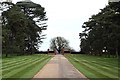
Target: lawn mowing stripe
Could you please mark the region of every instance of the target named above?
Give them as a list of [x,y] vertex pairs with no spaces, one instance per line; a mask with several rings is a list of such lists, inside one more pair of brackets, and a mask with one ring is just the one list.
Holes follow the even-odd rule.
[[[45,60],[43,60],[29,67],[28,67],[25,69],[19,72],[19,74],[17,73],[17,74],[15,74],[15,75],[11,76],[12,78],[15,77],[15,78],[32,78],[48,62],[48,60],[50,60],[50,57],[47,57]],[[33,75],[33,73],[35,74]],[[31,72],[31,75],[30,75]],[[23,73],[25,73],[23,74]],[[34,70],[33,69],[34,69]],[[34,71],[34,72],[33,72]],[[29,74],[28,73],[29,73]]]
[[10,61],[5,63],[3,62],[2,61],[3,65],[5,65],[11,64],[22,60],[30,59],[28,58],[21,58],[23,59],[19,58],[21,59],[11,60]]
[[[76,57],[82,58],[86,57],[86,59],[90,59],[95,60],[93,59],[100,61],[98,60],[106,61],[106,59],[108,59],[108,61],[111,59],[118,61],[116,60],[118,59],[113,58],[106,58],[102,57],[101,58],[97,56],[93,56],[83,55],[73,55]],[[113,61],[115,64],[116,62]],[[111,62],[111,61],[110,61],[110,62]]]
[[[118,78],[118,76],[114,75],[112,75],[112,74],[102,70],[98,68],[97,69],[95,65],[95,67],[90,64],[85,63],[83,62],[79,62],[79,63],[84,65],[94,70],[99,73],[107,76],[110,78]],[[76,59],[76,58],[75,57],[75,59]],[[105,74],[103,74],[103,73],[104,73]]]
[[101,63],[95,62],[91,62],[102,66],[103,66],[115,69],[120,69],[117,67],[113,66]]
[[[19,65],[13,66],[15,67],[28,63],[32,61],[32,60],[36,60],[42,58],[40,57],[38,58],[34,59],[36,58],[31,58],[31,60],[27,61],[25,61],[27,62]],[[5,70],[4,68],[3,71]],[[11,66],[10,68],[12,68]],[[7,69],[9,69],[8,67]]]
[[[12,61],[20,60],[21,58],[21,56],[16,56],[18,57],[8,58],[3,58],[3,61],[1,62],[6,63]],[[32,56],[22,56],[22,59],[27,58]]]
[[[113,65],[109,65],[103,62],[97,61],[93,63],[99,64],[103,66],[109,67],[112,68],[117,69],[119,68],[114,65],[113,67]],[[79,60],[83,60],[84,59],[78,58]],[[88,61],[90,62],[90,60],[85,60]],[[117,64],[116,64],[117,66],[119,65]]]
[[[80,61],[83,61],[84,58],[85,61],[85,59],[90,62],[93,60],[97,61],[96,60],[95,58],[97,57],[93,57],[93,59],[89,58],[90,59],[86,58],[86,56],[83,58],[83,55],[82,58],[77,55],[67,55],[67,58],[69,56],[72,60],[74,56],[75,57],[76,57],[80,59]],[[89,76],[89,74],[88,75],[89,71],[86,73],[85,72],[85,70],[84,72],[81,68],[80,70],[81,67],[79,67],[77,68],[81,71],[82,70],[84,73],[90,77],[89,78],[91,78],[91,76]],[[94,77],[95,79],[95,77],[99,78],[101,77],[98,77],[98,75]],[[77,62],[79,61],[77,59],[76,64],[79,64]],[[85,68],[86,66],[84,64],[83,68]],[[104,78],[106,77],[102,76],[100,76]],[[73,60],[72,62],[74,62]],[[75,67],[77,67],[76,65]],[[96,74],[95,72],[94,74]],[[102,64],[102,63],[101,62],[101,64]],[[87,69],[88,68],[86,68],[86,69]],[[92,71],[91,70],[91,72],[92,72]],[[97,74],[98,74],[98,73],[97,72]],[[117,75],[117,77],[118,77],[118,76]]]
[[15,69],[8,73],[4,75],[3,74],[3,78],[8,78],[13,75],[14,75],[27,68],[28,67],[29,67],[36,64],[41,61],[45,60],[47,58],[43,58],[34,62],[32,62],[32,63],[20,68]]
[[[10,67],[11,65],[19,64],[20,62],[23,62],[28,60],[27,58],[26,59],[21,60],[17,62],[12,62],[10,64],[4,64],[4,65],[2,65],[2,69],[8,68],[7,67]],[[29,60],[30,60],[30,59]]]
[[[70,55],[68,58],[69,61],[70,59],[70,61],[76,68],[77,69],[82,73],[85,74],[85,73],[89,73],[89,75],[85,75],[86,77],[90,77],[89,76],[93,78],[95,78],[96,75],[92,72],[90,70],[89,71],[87,67],[86,69],[86,66],[81,65],[76,62],[75,61]],[[80,66],[82,67],[79,67]]]
[[[95,60],[95,61],[99,63],[106,64],[113,66],[117,65],[117,63],[106,62],[105,60]],[[85,58],[87,59],[85,60],[89,60],[94,61],[94,59],[93,60]]]
[[84,62],[90,65],[95,66],[100,69],[109,73],[114,74],[112,75],[117,75],[118,74],[118,70],[117,69],[115,70],[112,68],[101,66],[100,64],[96,64],[88,61],[81,61],[79,62]]
[[[32,70],[27,71],[29,70],[25,71],[28,73],[26,73],[19,77],[24,78],[28,77],[26,76],[30,77],[30,73],[31,75],[32,73],[31,78],[41,70],[44,65],[53,57],[49,56],[48,57],[48,58],[42,61],[37,64],[35,64],[37,65],[33,67]],[[29,72],[29,76],[28,74]],[[34,75],[33,74],[34,72]]]
[[117,75],[118,73],[118,69],[114,70],[114,69],[109,67],[103,66],[100,64],[93,63],[86,61],[84,62],[87,62],[89,64],[96,66],[96,67],[101,69],[107,72]]
[[[3,76],[7,74],[7,72],[9,73],[10,72],[14,71],[14,70],[16,70],[34,62],[33,62],[40,61],[37,59],[35,61],[34,60],[29,63],[28,63],[24,65],[21,65],[11,70],[9,70],[5,72],[5,70]],[[42,60],[40,59],[40,60]]]
[[38,60],[38,58],[34,59],[29,59],[29,61],[26,61],[21,64],[12,66],[8,68],[2,69],[3,71],[11,69],[16,68],[23,65],[27,64],[34,61]]
[[13,62],[17,62],[23,60],[21,59],[25,60],[24,59],[32,58],[32,56],[25,56],[21,57],[17,58],[17,57],[13,59],[15,60],[12,59],[8,59],[10,60],[6,63],[4,63],[4,58],[2,62],[5,64],[11,64]]
[[[113,64],[113,63],[110,64],[109,62],[106,62],[104,61],[104,62],[100,61],[100,60],[96,60],[97,63],[102,63],[103,66],[103,63],[104,63],[104,65],[108,65],[109,64],[109,66],[114,67],[114,68],[118,69],[118,67],[115,67],[118,66],[118,64],[115,65],[115,64],[114,65],[110,65]],[[91,60],[91,61],[96,59],[93,59],[91,60],[91,58],[88,59],[88,58],[81,58],[80,56],[74,56],[82,60],[82,59],[86,59],[87,61],[90,61]],[[114,61],[114,62],[118,62],[118,61]],[[84,55],[86,57],[86,56]],[[90,56],[91,57],[91,56]]]
[[[30,60],[35,59],[34,57],[30,58],[31,59],[27,58],[29,59],[23,62],[26,62]],[[13,64],[10,64],[10,66],[12,65],[16,65],[15,64],[20,62],[17,62]],[[43,57],[45,56],[41,56],[39,58]],[[22,61],[20,61],[21,64]],[[7,64],[7,66],[8,66],[8,65]],[[3,67],[4,67],[4,66],[3,65]]]
[[[18,65],[24,62],[26,62],[32,60],[32,58],[29,59],[28,57],[28,59],[17,62],[13,64],[3,66],[2,69],[3,69],[14,66],[14,65]],[[40,58],[43,56],[39,57]],[[33,59],[34,59],[34,58],[33,57]]]
[[118,78],[118,75],[115,75],[102,70],[98,68],[92,66],[86,63],[82,63],[85,65],[92,69],[93,69],[99,73],[100,73],[109,77],[110,78]]
[[26,62],[20,65],[18,65],[5,69],[2,70],[3,74],[16,68],[18,68],[26,65],[27,64],[28,64],[34,61],[39,60],[39,58],[36,58],[36,59]]
[[99,64],[100,63],[107,65],[114,66],[112,67],[119,68],[115,66],[118,66],[118,63],[116,60],[117,63],[107,62],[102,61],[104,60],[99,60]]
[[[87,77],[90,78],[88,77],[95,78],[96,75],[95,74],[91,72],[87,69],[84,67],[83,66],[79,67],[80,64],[79,64],[75,62],[74,62],[72,58],[68,58],[68,59],[76,68],[77,69],[83,74]],[[84,74],[86,73],[89,73],[89,75]]]
[[11,60],[11,59],[5,63],[4,62],[4,58],[2,62],[5,66],[5,64],[8,64],[12,62],[15,62],[26,59],[28,58],[23,58],[21,59]]
[[[17,60],[20,60],[22,58],[23,59],[23,58],[32,58],[32,57],[39,57],[35,55],[27,55],[27,56],[16,56],[11,58],[3,58],[3,61],[1,62],[6,63],[6,60],[7,60],[7,62],[11,62],[11,61],[17,61]],[[42,54],[39,54],[39,56],[43,56]],[[45,55],[44,56],[45,56]]]
[[[22,64],[25,64],[26,62],[31,62],[32,60],[37,60],[39,58],[33,59],[31,58],[31,59],[29,59],[28,61],[23,61],[23,62],[25,62],[25,63]],[[15,66],[13,66],[14,68],[15,66],[19,66],[19,65],[15,65]],[[3,71],[6,70],[4,67]],[[12,67],[9,67],[9,68],[12,68]],[[12,65],[15,63],[11,64]],[[22,62],[22,61],[21,62]],[[20,64],[21,65],[21,64]],[[8,68],[7,69],[8,69]]]
[[[87,76],[90,77],[94,75],[90,75],[92,72],[95,76],[92,78],[100,77],[101,79],[101,77],[105,78],[109,78],[109,77],[105,75],[98,72],[96,74],[96,70],[93,69],[88,66],[84,65],[83,63],[79,63],[79,61],[74,59],[75,58],[71,58],[75,61],[73,62],[77,62],[75,63],[80,65],[79,66],[83,67],[86,71],[87,69]],[[83,72],[85,73],[84,70]],[[78,67],[78,69],[79,69],[79,68]],[[89,76],[88,74],[89,73]]]
[[102,62],[96,62],[98,61],[94,62],[92,60],[92,63],[98,64],[102,66],[105,66],[111,68],[117,69],[119,68],[114,65],[113,67],[113,65],[109,65]]
[[[106,62],[106,60],[102,57],[100,59],[97,59],[98,56],[75,55],[75,57],[78,57],[78,58],[85,59],[84,57],[86,57],[86,60],[96,60],[97,62],[101,63],[101,62],[105,64],[109,64],[109,65],[112,65],[113,67],[116,65],[117,65],[118,62],[117,59],[114,59],[114,60],[116,60],[116,61],[114,61],[114,63],[113,62],[111,63],[112,60],[111,61],[109,60],[108,61],[110,61],[110,62]],[[110,59],[110,58],[107,58],[107,59]],[[83,56],[85,56],[83,57]],[[96,58],[95,57],[96,57]],[[113,58],[112,59],[113,59]]]

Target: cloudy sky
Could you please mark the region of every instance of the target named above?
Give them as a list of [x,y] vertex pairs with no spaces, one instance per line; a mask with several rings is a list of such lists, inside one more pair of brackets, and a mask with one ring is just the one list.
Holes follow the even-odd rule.
[[[51,37],[52,38],[57,36],[61,36],[68,40],[70,42],[70,46],[76,50],[77,51],[81,50],[80,49],[79,46],[80,44],[79,33],[82,32],[83,29],[81,27],[84,22],[88,20],[91,16],[91,15],[96,14],[100,11],[100,9],[104,8],[108,3],[108,0],[30,0],[36,3],[41,4],[41,6],[45,7],[45,11],[47,12],[46,16],[47,14],[48,19],[47,23],[48,27],[46,31],[44,31],[44,34],[47,34],[46,39],[45,39],[43,44],[41,45],[40,50],[47,50],[49,48],[50,44]],[[21,0],[13,0],[14,3]]]

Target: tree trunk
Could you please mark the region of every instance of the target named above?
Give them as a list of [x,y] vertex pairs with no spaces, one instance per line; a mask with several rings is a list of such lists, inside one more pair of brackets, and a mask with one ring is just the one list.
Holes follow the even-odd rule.
[[61,51],[61,47],[59,47],[58,49],[59,55]]

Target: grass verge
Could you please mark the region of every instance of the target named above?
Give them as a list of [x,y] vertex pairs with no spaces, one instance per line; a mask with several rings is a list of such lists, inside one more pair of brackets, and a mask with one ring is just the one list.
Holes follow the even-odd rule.
[[104,80],[108,79],[113,80],[118,80],[119,75],[118,74],[118,70],[120,70],[118,62],[118,59],[116,58],[108,58],[96,56],[91,56],[79,54],[66,54],[65,56],[78,70],[91,80],[97,80],[95,79]]
[[2,68],[0,68],[0,71],[2,71],[2,76],[3,80],[8,80],[6,79],[14,78],[14,79],[16,78],[17,80],[25,78],[28,79],[32,78],[47,62],[51,59],[51,56],[50,55],[42,54],[35,54],[37,55],[22,56],[16,56],[9,58],[3,58],[2,61]]

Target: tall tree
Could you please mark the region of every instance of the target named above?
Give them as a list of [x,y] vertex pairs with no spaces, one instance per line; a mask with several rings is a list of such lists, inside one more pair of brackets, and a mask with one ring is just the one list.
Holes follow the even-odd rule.
[[[27,51],[31,52],[32,53],[33,53],[35,48],[37,48],[38,45],[42,43],[42,39],[45,39],[43,38],[44,36],[43,34],[42,36],[42,31],[47,29],[46,21],[47,21],[45,9],[40,5],[32,2],[30,1],[28,2],[24,1],[20,1],[22,2],[18,2],[15,4],[21,8],[21,12],[22,10],[27,17],[28,15],[29,22],[28,26],[30,31],[28,31],[28,37],[26,39]],[[32,30],[32,34],[31,32]]]
[[[47,29],[47,26],[45,21],[47,20],[46,15],[46,14],[43,7],[42,7],[38,4],[36,4],[32,2],[26,5],[28,6],[26,10],[26,8],[23,8],[27,11],[24,11],[22,6],[19,4],[18,6],[18,3],[16,4],[5,2],[6,3],[1,3],[1,6],[4,6],[4,9],[2,13],[2,25],[3,33],[2,35],[3,39],[2,44],[3,42],[3,52],[6,53],[14,53],[19,52],[23,53],[25,52],[34,53],[38,48],[38,46],[41,42],[42,44],[42,38],[43,40],[45,35],[42,35],[42,31]],[[7,57],[7,54],[6,55]]]
[[120,22],[119,24],[120,20],[120,2],[117,2],[113,3],[109,3],[109,5],[108,5],[103,9],[100,10],[102,11],[97,14],[92,16],[89,20],[90,21],[85,22],[82,27],[84,28],[84,30],[81,34],[80,32],[81,44],[81,50],[85,52],[85,53],[97,55],[102,55],[103,53],[103,51],[105,51],[104,54],[105,52],[108,56],[112,55],[116,55],[117,57],[119,53],[120,55],[119,47],[120,49]]
[[63,37],[56,37],[52,39],[51,38],[50,45],[50,49],[54,50],[55,48],[60,54],[60,52],[62,48],[67,49],[69,49],[69,42]]

